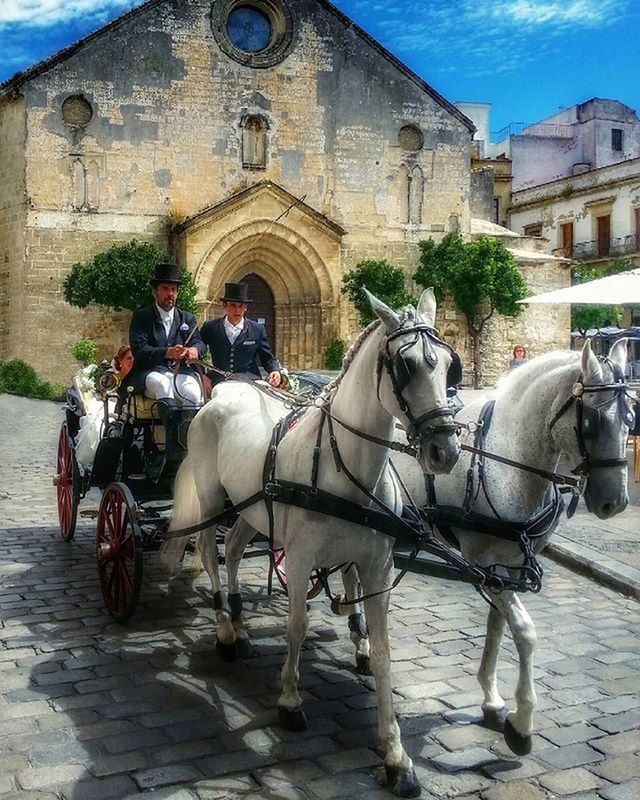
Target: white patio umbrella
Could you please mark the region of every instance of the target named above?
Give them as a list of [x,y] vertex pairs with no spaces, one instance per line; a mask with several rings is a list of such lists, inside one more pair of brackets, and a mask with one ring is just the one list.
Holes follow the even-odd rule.
[[522,304],[559,304],[564,303],[573,304],[616,305],[640,305],[640,267],[629,271],[568,287],[529,297],[518,302]]

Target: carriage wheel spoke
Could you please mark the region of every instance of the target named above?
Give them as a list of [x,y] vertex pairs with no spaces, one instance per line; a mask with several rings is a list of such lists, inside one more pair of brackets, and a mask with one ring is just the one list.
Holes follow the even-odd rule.
[[97,536],[97,551],[99,575],[105,604],[110,615],[119,622],[125,622],[131,615],[137,602],[140,589],[142,562],[142,551],[140,535],[136,521],[136,506],[128,488],[120,483],[115,483],[109,486],[103,496],[98,523]]
[[133,588],[131,578],[125,564],[120,561],[121,578],[121,582],[129,593]]
[[112,542],[117,539],[115,527],[115,511],[112,504],[109,504],[106,511],[105,518],[106,523],[109,530],[109,538]]

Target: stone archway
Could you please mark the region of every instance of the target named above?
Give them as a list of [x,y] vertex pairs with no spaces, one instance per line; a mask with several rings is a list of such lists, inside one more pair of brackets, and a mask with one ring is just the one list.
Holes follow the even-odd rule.
[[248,225],[245,238],[239,238],[241,231],[234,231],[217,244],[206,256],[196,274],[199,297],[206,308],[206,316],[210,318],[219,314],[218,300],[226,282],[240,282],[247,274],[254,274],[266,283],[273,294],[276,337],[272,342],[276,354],[283,364],[291,368],[306,369],[319,368],[322,364],[322,351],[327,342],[335,337],[335,302],[331,286],[322,264],[317,257],[316,270],[311,262],[316,254],[300,240],[294,243],[290,241],[291,233],[285,238],[269,223],[262,232],[253,232],[263,224],[255,222]]
[[252,272],[267,284],[274,298],[276,336],[272,343],[277,356],[285,366],[308,369],[322,367],[322,351],[331,340],[341,335],[341,322],[338,314],[341,273],[341,239],[345,232],[340,226],[272,182],[267,181],[254,185],[184,221],[176,229],[180,258],[193,274],[197,286],[201,320],[220,314],[219,298],[226,282],[237,282]]

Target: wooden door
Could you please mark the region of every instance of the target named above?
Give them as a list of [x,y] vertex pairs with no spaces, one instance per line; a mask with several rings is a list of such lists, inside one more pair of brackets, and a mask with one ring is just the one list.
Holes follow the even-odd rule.
[[573,255],[573,222],[562,224],[562,238],[563,254],[565,258],[571,258]]
[[274,353],[275,351],[276,334],[274,300],[273,294],[269,286],[264,279],[255,273],[251,273],[243,278],[240,283],[248,285],[248,295],[252,302],[249,305],[247,314],[248,318],[261,323],[265,325],[268,339]]
[[605,256],[609,254],[610,250],[611,224],[611,220],[610,215],[597,217],[597,252],[599,256]]

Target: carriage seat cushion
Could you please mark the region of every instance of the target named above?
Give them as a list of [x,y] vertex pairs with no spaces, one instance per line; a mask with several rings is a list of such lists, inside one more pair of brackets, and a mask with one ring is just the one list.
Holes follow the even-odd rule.
[[[155,400],[144,395],[136,393],[128,398],[128,407],[132,415],[139,420],[159,420],[159,415],[157,406],[159,401]],[[153,408],[154,404],[157,407]]]

